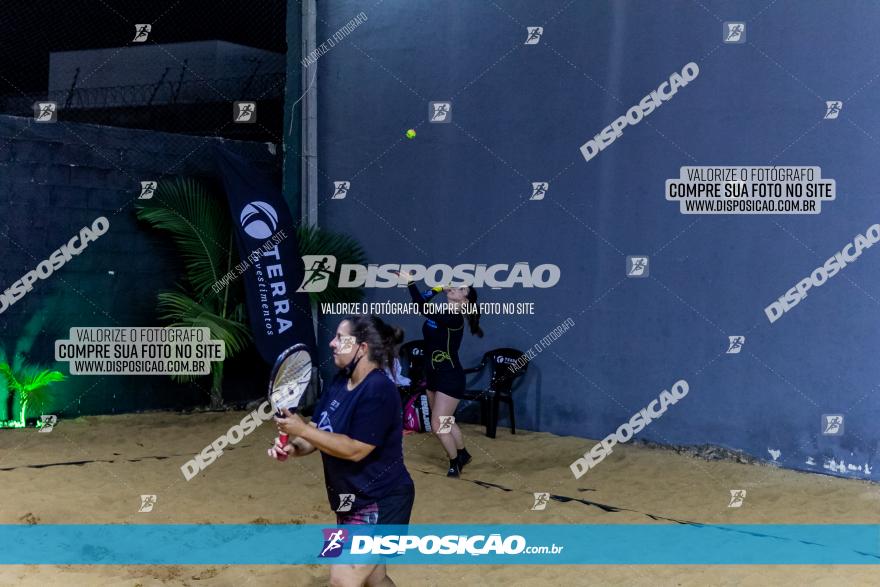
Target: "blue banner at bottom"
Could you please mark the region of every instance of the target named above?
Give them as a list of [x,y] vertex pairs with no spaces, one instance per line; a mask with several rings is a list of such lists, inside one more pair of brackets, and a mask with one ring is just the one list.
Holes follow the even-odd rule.
[[348,526],[292,525],[0,525],[0,564],[119,564],[132,565],[179,564],[367,564],[379,562],[394,564],[549,564],[606,565],[657,564],[673,565],[762,564],[880,564],[880,525],[470,525]]

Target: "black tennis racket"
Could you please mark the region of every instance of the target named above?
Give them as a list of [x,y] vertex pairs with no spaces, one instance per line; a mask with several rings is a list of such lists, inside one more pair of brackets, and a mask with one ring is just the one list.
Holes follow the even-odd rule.
[[[271,373],[268,394],[270,403],[278,416],[284,416],[282,410],[286,408],[293,413],[298,409],[301,400],[312,380],[312,360],[307,346],[303,344],[297,344],[282,352],[277,359]],[[288,434],[281,434],[279,438],[283,447],[288,441]]]

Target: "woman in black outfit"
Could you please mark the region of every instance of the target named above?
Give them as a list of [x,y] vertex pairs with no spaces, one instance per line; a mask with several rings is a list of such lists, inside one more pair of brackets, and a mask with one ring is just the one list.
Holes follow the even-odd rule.
[[[453,424],[448,432],[439,433],[442,416],[453,416],[465,390],[465,374],[458,355],[464,332],[465,319],[462,303],[476,304],[477,294],[473,287],[436,287],[421,293],[410,274],[400,273],[401,277],[407,280],[410,294],[414,302],[419,305],[420,311],[426,318],[422,330],[425,343],[427,391],[431,410],[431,426],[449,457],[448,477],[459,477],[462,467],[471,461],[471,456],[465,448],[462,434],[457,424]],[[444,290],[452,311],[440,313],[429,300]],[[471,333],[479,337],[484,336],[479,324],[479,313],[467,313],[467,320]]]

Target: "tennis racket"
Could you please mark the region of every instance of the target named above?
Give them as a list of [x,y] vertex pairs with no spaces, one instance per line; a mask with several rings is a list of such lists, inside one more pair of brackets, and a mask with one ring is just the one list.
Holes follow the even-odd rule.
[[[296,411],[303,396],[312,380],[312,360],[307,346],[303,344],[297,344],[282,352],[277,359],[271,373],[268,393],[269,401],[278,416],[284,416],[282,410],[286,408],[292,413]],[[289,439],[287,434],[280,434],[279,439],[283,447]]]

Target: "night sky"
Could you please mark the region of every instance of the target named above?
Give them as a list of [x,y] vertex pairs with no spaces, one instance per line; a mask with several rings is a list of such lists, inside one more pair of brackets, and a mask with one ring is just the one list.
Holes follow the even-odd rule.
[[134,36],[134,24],[149,23],[154,25],[148,42],[165,43],[204,40],[223,40],[278,52],[285,52],[285,22],[286,0],[39,0],[32,2],[24,0],[3,0],[0,6],[0,95],[13,95],[46,91],[48,79],[49,52],[127,46]]

